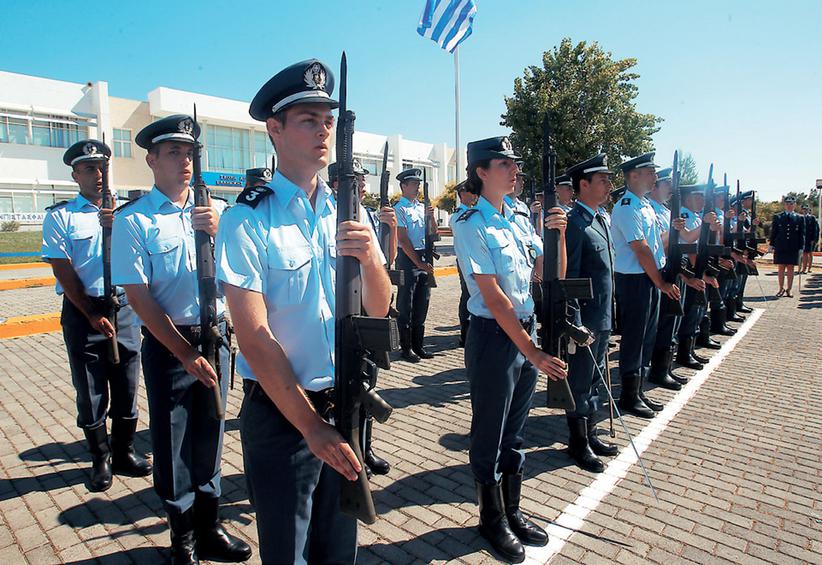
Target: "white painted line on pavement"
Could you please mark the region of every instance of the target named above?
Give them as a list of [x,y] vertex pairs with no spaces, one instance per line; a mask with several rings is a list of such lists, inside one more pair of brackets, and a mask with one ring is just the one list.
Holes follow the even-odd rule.
[[[604,472],[597,477],[594,482],[579,493],[577,500],[565,508],[562,514],[546,528],[550,538],[549,544],[544,547],[526,546],[526,559],[528,563],[546,564],[561,551],[566,543],[576,531],[582,528],[588,515],[595,510],[601,501],[624,479],[628,472],[637,462],[637,455],[627,444],[618,456],[607,465]],[[645,451],[678,413],[697,392],[702,385],[748,332],[765,311],[762,309],[755,309],[738,329],[737,333],[725,342],[722,347],[701,370],[696,373],[655,418],[651,420],[634,439],[634,443],[640,455]]]

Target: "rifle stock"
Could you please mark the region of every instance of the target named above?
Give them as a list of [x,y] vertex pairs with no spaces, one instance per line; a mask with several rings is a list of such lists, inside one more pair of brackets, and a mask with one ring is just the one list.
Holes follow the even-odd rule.
[[[672,193],[670,201],[670,226],[668,234],[668,244],[666,266],[662,273],[664,280],[669,283],[676,284],[680,272],[686,276],[692,276],[691,272],[683,268],[683,255],[686,251],[685,247],[679,242],[679,230],[673,226],[673,220],[681,217],[681,197],[679,171],[679,162],[678,151],[675,151],[673,160],[672,179]],[[684,312],[680,301],[671,299],[663,293],[660,305],[662,315],[682,316]]]
[[[108,357],[110,362],[115,365],[120,363],[119,348],[117,338],[117,312],[119,308],[119,304],[116,294],[116,289],[111,281],[111,241],[112,227],[102,227],[103,291],[103,295],[105,302],[105,315],[114,329],[112,337],[108,339]],[[108,157],[104,157],[101,167],[102,171],[102,208],[110,210],[114,208],[113,196],[110,191]],[[105,143],[105,134],[103,134],[103,143]]]

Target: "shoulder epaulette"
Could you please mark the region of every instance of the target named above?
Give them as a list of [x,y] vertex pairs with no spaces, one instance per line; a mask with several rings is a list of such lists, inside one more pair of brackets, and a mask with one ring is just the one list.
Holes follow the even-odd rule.
[[69,203],[71,201],[67,200],[63,200],[45,208],[45,210],[50,211],[57,208],[65,205]]
[[681,212],[680,217],[682,219],[688,219],[689,217],[689,213],[687,212]]
[[456,221],[459,222],[465,221],[478,211],[477,209],[473,208],[467,210],[460,215]]
[[629,198],[623,198],[621,202],[622,207],[631,203],[631,199]]
[[270,187],[263,185],[264,186],[249,187],[243,190],[238,196],[236,200],[237,204],[244,204],[254,208],[264,199],[275,193]]
[[228,200],[222,197],[220,197],[212,194],[210,195],[213,200],[219,200],[224,202],[227,204],[228,204]]
[[529,214],[519,210],[515,210],[514,213],[515,215],[519,215],[525,217],[525,218],[529,218]]
[[117,207],[114,211],[115,213],[120,211],[133,204],[139,200],[143,196],[141,195],[136,198],[129,200]]

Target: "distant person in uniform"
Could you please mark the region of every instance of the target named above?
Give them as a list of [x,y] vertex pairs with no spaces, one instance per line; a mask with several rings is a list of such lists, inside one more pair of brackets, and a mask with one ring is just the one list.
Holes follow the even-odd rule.
[[[468,310],[467,303],[470,296],[462,270],[459,265],[459,261],[457,259],[457,266],[461,289],[458,310],[460,329],[459,347],[464,347],[469,325],[470,314]],[[477,196],[469,191],[464,180],[455,187],[459,203],[449,220],[449,225],[453,234],[454,224],[465,211],[472,208],[477,203]]]
[[[792,290],[795,267],[799,264],[800,256],[804,248],[804,219],[795,212],[796,206],[796,199],[792,196],[786,196],[783,201],[784,211],[773,216],[770,238],[770,244],[773,249],[773,263],[778,266],[778,276],[779,290],[776,297],[782,296],[793,297]],[[787,281],[787,288],[784,286]]]
[[804,246],[801,267],[799,273],[802,274],[811,272],[813,264],[813,252],[816,250],[820,234],[820,226],[817,219],[813,214],[809,205],[803,205],[802,210],[804,222],[805,237],[804,238]]

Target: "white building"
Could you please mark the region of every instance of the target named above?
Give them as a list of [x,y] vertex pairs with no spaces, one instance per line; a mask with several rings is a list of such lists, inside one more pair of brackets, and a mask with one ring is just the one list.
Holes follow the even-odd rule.
[[[145,161],[145,152],[132,141],[139,130],[159,118],[178,113],[191,114],[196,103],[204,147],[203,178],[213,193],[232,200],[245,184],[245,169],[272,165],[273,149],[262,123],[250,119],[247,102],[160,87],[149,92],[146,102],[109,96],[107,82],[74,83],[0,71],[0,221],[15,220],[25,223],[41,223],[46,206],[73,196],[78,188],[71,178],[71,169],[61,161],[66,148],[82,138],[104,138],[114,153],[110,169],[110,183],[122,196],[135,189],[148,189],[154,182]],[[388,169],[392,172],[389,194],[400,191],[394,177],[401,170],[413,167],[426,168],[432,198],[439,195],[447,182],[455,179],[455,152],[444,143],[436,144],[404,139],[400,134],[388,135],[355,131],[354,154],[373,175],[368,177],[370,193],[378,192],[384,143],[389,143]]]

